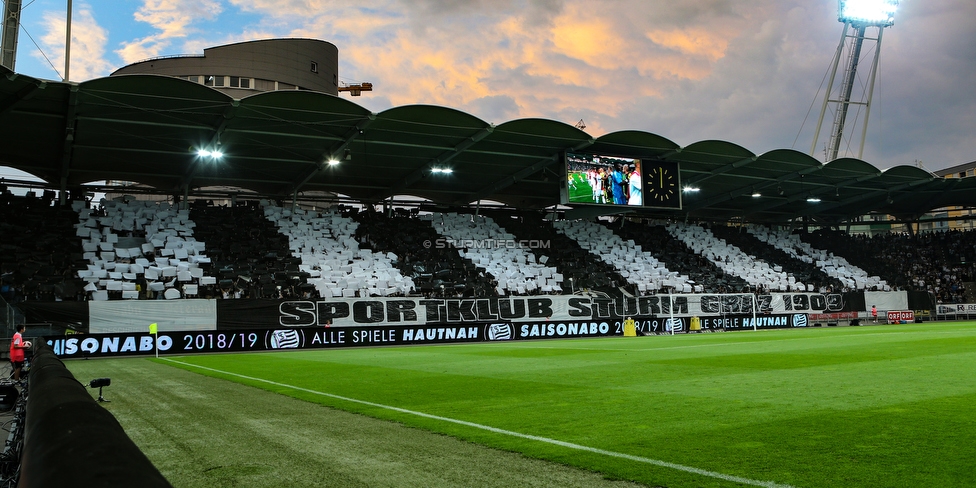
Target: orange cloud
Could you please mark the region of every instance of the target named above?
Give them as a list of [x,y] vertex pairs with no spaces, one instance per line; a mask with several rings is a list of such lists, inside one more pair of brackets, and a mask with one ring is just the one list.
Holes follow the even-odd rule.
[[[327,0],[230,0],[238,9],[262,15],[261,27],[251,28],[263,32],[281,32],[289,36],[321,38],[335,43],[340,48],[340,80],[374,82],[375,91],[367,96],[396,105],[424,103],[460,108],[488,107],[483,100],[513,100],[503,106],[518,110],[518,117],[562,117],[575,124],[582,107],[610,117],[632,106],[634,98],[660,96],[670,85],[707,78],[741,30],[739,15],[690,2],[676,9],[671,2],[621,0],[613,2],[572,0],[545,2],[469,2],[460,6],[434,0],[379,0],[366,7]],[[601,129],[600,121],[587,121],[588,131]]]
[[724,57],[728,44],[728,39],[713,30],[698,28],[687,29],[653,30],[646,33],[647,38],[659,45],[689,56],[701,57],[713,62]]

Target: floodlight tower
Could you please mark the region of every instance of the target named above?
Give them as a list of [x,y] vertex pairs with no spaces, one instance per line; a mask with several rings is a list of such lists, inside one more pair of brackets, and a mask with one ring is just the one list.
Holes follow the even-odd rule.
[[15,67],[18,37],[20,26],[21,0],[6,0],[3,8],[2,31],[2,35],[0,35],[0,66],[3,66],[13,71]]
[[[834,104],[833,119],[830,136],[826,149],[826,161],[836,159],[844,138],[845,124],[851,104],[864,106],[863,120],[857,157],[862,158],[872,98],[879,60],[883,29],[892,25],[899,0],[838,0],[838,20],[844,24],[842,35],[833,60],[830,75],[810,153],[814,158],[829,104]],[[861,86],[861,101],[852,101],[852,94],[857,83],[858,69],[861,63],[861,57],[865,40],[874,42],[874,53],[873,60],[869,67],[867,86]],[[834,90],[839,65],[842,58],[846,59],[845,71],[838,89]],[[877,29],[876,37],[868,37],[868,28]]]

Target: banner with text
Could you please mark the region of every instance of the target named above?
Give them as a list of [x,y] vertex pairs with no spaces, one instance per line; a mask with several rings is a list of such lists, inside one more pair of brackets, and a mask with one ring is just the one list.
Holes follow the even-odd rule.
[[[156,334],[127,332],[79,335],[53,338],[46,341],[59,358],[79,358],[142,355],[171,355],[225,352],[253,352],[296,349],[316,349],[392,345],[460,343],[615,336],[623,335],[623,321],[543,321],[455,324],[346,326],[342,327],[266,328],[226,331],[169,331]],[[731,315],[701,319],[701,329],[706,330],[737,330],[806,327],[806,314],[778,314],[774,315]],[[662,318],[635,321],[637,328],[642,334],[689,333],[690,318],[686,317]]]
[[137,333],[91,334],[53,338],[46,341],[60,358],[76,358],[158,354],[163,355],[226,352],[252,352],[295,349],[312,349],[372,346],[452,343],[609,336],[622,334],[622,323],[569,321],[565,322],[522,323],[509,322],[415,326],[411,325],[284,328],[273,328],[227,331],[177,331],[161,332],[155,336],[146,332]]
[[619,299],[560,295],[524,297],[468,299],[382,298],[339,298],[319,300],[259,301],[221,300],[217,301],[217,329],[276,327],[301,327],[375,325],[420,325],[446,323],[561,321],[613,321],[631,317],[636,320],[779,313],[828,313],[844,311],[844,298],[841,294],[776,293],[767,295],[718,295],[700,294],[647,296]]
[[976,315],[976,304],[939,304],[936,310],[937,315]]

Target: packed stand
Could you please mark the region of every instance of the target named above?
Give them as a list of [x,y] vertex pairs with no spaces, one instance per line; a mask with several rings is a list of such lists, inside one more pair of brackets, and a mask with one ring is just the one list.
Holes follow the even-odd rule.
[[767,292],[798,291],[813,291],[813,285],[800,282],[795,277],[785,273],[780,265],[771,265],[748,254],[737,247],[715,236],[711,231],[700,226],[680,223],[670,223],[666,227],[670,234],[729,274],[738,276],[748,283],[751,291]]
[[830,276],[814,264],[812,260],[805,261],[761,240],[752,233],[747,231],[745,227],[734,227],[722,225],[715,225],[708,227],[714,235],[728,242],[754,258],[774,265],[774,270],[778,269],[789,276],[793,276],[798,282],[809,284],[807,291],[827,292],[842,289],[842,285],[839,280]]
[[681,241],[673,237],[663,225],[649,225],[626,221],[621,225],[616,223],[608,227],[623,239],[635,242],[674,272],[688,277],[688,283],[694,286],[700,286],[705,293],[729,293],[750,292],[749,284],[741,278],[726,272],[704,256],[693,251]]
[[302,260],[299,269],[309,275],[307,280],[324,298],[335,297],[401,296],[413,293],[417,289],[412,279],[403,275],[393,264],[399,257],[394,253],[374,252],[368,245],[357,240],[356,235],[359,224],[338,208],[332,207],[322,212],[298,208],[288,209],[262,201],[265,217],[278,226],[279,232],[288,237],[291,255]]
[[683,292],[687,293],[704,291],[700,285],[693,283],[688,276],[670,270],[651,253],[647,251],[633,240],[624,240],[605,226],[595,222],[578,220],[572,221],[565,220],[554,223],[555,229],[576,241],[580,247],[597,256],[607,263],[615,267],[622,276],[635,286],[640,294],[663,292]]
[[288,238],[278,232],[277,226],[266,218],[258,201],[235,202],[229,206],[216,206],[210,200],[196,200],[190,206],[190,215],[197,225],[196,236],[207,243],[207,252],[212,261],[212,272],[219,280],[212,294],[214,298],[229,299],[235,298],[266,299],[289,298],[315,298],[319,296],[317,290],[306,281],[311,276],[300,269],[301,259],[291,255]]
[[547,257],[536,259],[536,255],[519,246],[511,246],[506,243],[515,240],[515,236],[501,228],[491,217],[452,213],[435,213],[423,218],[430,218],[434,229],[449,241],[461,243],[459,253],[479,267],[485,269],[497,282],[496,290],[499,296],[514,295],[561,293],[564,285],[564,277],[554,268],[546,265]]
[[398,258],[392,262],[403,275],[412,279],[417,292],[427,297],[497,297],[497,280],[469,260],[462,259],[458,248],[440,240],[441,236],[432,228],[431,221],[419,218],[416,213],[396,208],[390,215],[372,211],[351,213],[352,217],[360,224],[356,232],[356,239],[376,250],[391,253]]
[[853,236],[842,232],[823,229],[803,235],[802,239],[815,247],[831,251],[870,272],[885,277],[893,289],[916,291],[927,291],[935,294],[938,303],[965,303],[971,300],[964,283],[973,281],[976,275],[976,233],[955,231],[927,233],[919,235],[897,234],[888,234],[872,237],[860,235]]
[[802,241],[798,234],[792,234],[784,230],[775,231],[761,226],[750,226],[746,229],[759,240],[780,250],[797,260],[814,265],[828,275],[841,283],[841,287],[824,287],[820,292],[845,291],[860,289],[884,288],[886,284],[880,277],[871,275],[864,270],[849,263],[845,258],[837,256],[830,252],[815,248],[808,243]]
[[32,192],[23,197],[13,195],[4,185],[0,184],[0,295],[9,303],[30,300],[56,301],[65,300],[84,300],[84,282],[76,276],[79,269],[85,269],[80,241],[74,236],[73,224],[77,223],[77,214],[69,208],[55,205],[53,191],[46,191],[39,197]]
[[97,209],[88,208],[83,201],[72,202],[72,208],[78,212],[78,223],[74,224],[77,237],[81,239],[84,260],[88,262],[87,269],[78,271],[78,276],[87,283],[85,289],[92,300],[125,299],[163,299],[194,298],[200,296],[200,287],[212,288],[216,283],[215,277],[205,275],[211,261],[205,254],[206,244],[193,236],[194,222],[189,219],[189,210],[172,207],[169,203],[121,198],[113,200],[102,199]]
[[602,260],[600,256],[582,248],[579,243],[564,233],[556,231],[556,224],[542,219],[541,214],[530,212],[516,213],[497,211],[492,216],[505,230],[512,233],[520,242],[527,243],[528,250],[536,255],[537,262],[546,259],[546,264],[559,270],[564,277],[563,284],[563,293],[575,293],[585,291],[597,291],[612,296],[621,296],[621,286],[631,294],[637,294],[637,287],[631,283],[611,264]]

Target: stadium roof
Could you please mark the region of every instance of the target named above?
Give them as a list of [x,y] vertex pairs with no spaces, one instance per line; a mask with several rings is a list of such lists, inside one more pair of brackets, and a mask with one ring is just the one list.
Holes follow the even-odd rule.
[[[115,76],[76,83],[45,81],[0,69],[0,130],[4,141],[0,164],[29,172],[59,189],[107,179],[138,182],[170,195],[215,186],[241,187],[259,195],[289,198],[296,192],[331,192],[374,203],[395,195],[413,195],[446,205],[466,205],[480,199],[496,200],[519,208],[543,208],[559,203],[559,188],[565,177],[561,155],[568,150],[678,161],[682,185],[700,188],[699,192],[683,194],[683,210],[640,209],[649,216],[718,220],[740,218],[750,221],[781,222],[807,214],[819,222],[836,223],[873,211],[914,219],[932,209],[953,205],[976,206],[976,178],[942,179],[913,166],[898,166],[883,172],[865,161],[844,158],[824,164],[796,150],[780,149],[757,155],[729,141],[700,141],[682,148],[665,137],[637,130],[614,132],[595,138],[571,125],[546,119],[520,119],[494,125],[455,109],[422,105],[401,106],[377,114],[343,98],[311,91],[272,91],[236,100],[210,87],[171,77],[148,75]],[[225,155],[220,161],[199,157],[196,150],[219,148]],[[612,210],[582,208],[575,215],[602,213]],[[325,164],[332,157],[343,161],[336,166]],[[451,173],[432,172],[438,168],[451,168]]]

